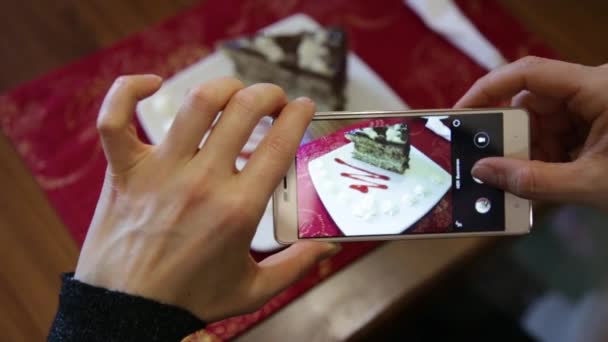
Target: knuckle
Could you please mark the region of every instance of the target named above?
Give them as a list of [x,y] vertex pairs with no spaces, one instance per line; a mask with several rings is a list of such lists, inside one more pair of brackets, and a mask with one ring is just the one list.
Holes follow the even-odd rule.
[[247,225],[255,221],[256,215],[251,204],[244,195],[239,194],[228,197],[223,205],[224,210],[223,214],[224,222],[228,225],[235,225],[240,227],[242,225]]
[[286,104],[288,100],[288,97],[285,91],[280,87],[276,85],[272,84],[268,84],[269,87],[270,85],[270,88],[275,95],[274,96],[278,99]]
[[229,83],[233,83],[235,87],[236,88],[241,89],[245,87],[245,84],[240,80],[238,78],[232,77],[228,76],[230,77],[225,77],[219,80],[222,82]]
[[260,83],[253,85],[251,88],[262,94],[269,94],[273,96],[280,97],[286,97],[286,95],[283,89],[277,85],[276,84],[268,83]]
[[499,69],[493,70],[476,80],[473,85],[472,88],[484,94],[489,96],[491,94],[487,94],[487,89],[491,87],[496,81],[497,78],[500,77],[500,72],[501,74],[502,70],[500,67]]
[[487,74],[476,80],[473,84],[471,88],[483,91],[486,87],[490,81],[493,76],[495,75],[495,71],[491,71],[491,72]]
[[539,191],[538,187],[537,170],[537,166],[541,163],[537,161],[532,161],[516,171],[515,175],[513,187],[514,191],[517,195],[528,196],[535,194]]
[[608,183],[604,182],[605,174],[605,170],[596,166],[594,159],[579,159],[578,162],[572,163],[570,172],[573,176],[571,178],[574,186],[579,194],[585,195],[589,195],[597,193],[603,193],[608,194]]
[[188,94],[188,99],[190,103],[197,107],[208,105],[215,107],[219,106],[217,96],[217,91],[212,87],[208,85],[200,85],[190,90]]
[[287,97],[286,93],[282,88],[275,84],[269,83],[258,83],[249,87],[249,89],[261,98],[266,98],[274,100],[286,101]]
[[548,60],[544,58],[530,55],[531,56],[526,56],[516,61],[515,63],[518,67],[525,68],[529,68],[537,66],[546,63]]
[[99,115],[96,125],[98,132],[102,135],[108,135],[118,131],[121,129],[121,123],[116,120],[112,117],[111,113],[103,113]]
[[281,88],[273,84],[267,83],[260,83],[238,90],[230,101],[231,105],[237,111],[246,113],[250,113],[273,106],[278,102],[282,102],[285,104],[287,101],[287,96]]
[[208,167],[202,167],[196,171],[196,176],[185,177],[179,180],[177,184],[177,191],[183,195],[187,202],[198,203],[205,201],[211,192],[213,183],[212,181],[214,172],[215,171]]
[[258,95],[253,87],[243,89],[239,90],[233,97],[232,100],[233,104],[238,110],[248,112],[254,109],[258,99]]
[[205,201],[208,197],[209,191],[209,187],[207,182],[199,182],[187,181],[181,183],[178,187],[179,191],[182,195],[184,199],[187,204],[197,204]]
[[266,140],[261,146],[265,153],[268,153],[272,155],[280,156],[284,156],[290,154],[289,141],[286,137],[281,135],[277,134],[275,135],[270,135],[266,137]]

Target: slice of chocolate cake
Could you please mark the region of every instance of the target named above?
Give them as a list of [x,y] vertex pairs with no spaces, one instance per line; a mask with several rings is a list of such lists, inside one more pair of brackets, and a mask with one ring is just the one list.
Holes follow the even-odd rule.
[[370,127],[352,130],[345,133],[345,137],[354,143],[353,157],[362,161],[381,168],[401,174],[409,167],[409,162],[410,144],[408,127],[406,123],[397,124],[379,127]]
[[223,43],[220,48],[233,60],[238,78],[248,84],[263,82],[273,83],[282,87],[291,99],[301,96],[307,96],[314,100],[317,106],[317,111],[344,110],[345,100],[344,92],[346,83],[347,40],[345,33],[339,29],[333,28],[321,28],[317,30],[287,35],[260,34],[250,37],[245,37]]

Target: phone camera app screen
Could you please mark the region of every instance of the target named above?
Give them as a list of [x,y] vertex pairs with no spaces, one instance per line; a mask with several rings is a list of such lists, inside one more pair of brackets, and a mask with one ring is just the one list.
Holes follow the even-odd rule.
[[310,124],[296,157],[298,217],[298,232],[299,238],[474,232],[504,230],[504,192],[487,186],[470,175],[471,168],[477,160],[491,156],[503,156],[503,125],[501,113],[467,115],[315,120]]

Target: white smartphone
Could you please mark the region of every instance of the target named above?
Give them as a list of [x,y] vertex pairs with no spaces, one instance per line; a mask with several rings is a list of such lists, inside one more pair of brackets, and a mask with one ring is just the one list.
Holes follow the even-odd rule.
[[512,108],[490,108],[485,109],[396,111],[390,112],[333,112],[317,113],[307,130],[294,162],[283,181],[276,190],[273,198],[275,237],[280,243],[289,244],[301,239],[314,239],[336,241],[380,240],[522,234],[530,232],[532,221],[532,209],[529,201],[489,186],[472,177],[471,170],[475,162],[485,157],[496,156],[524,159],[529,159],[529,115],[525,110]]

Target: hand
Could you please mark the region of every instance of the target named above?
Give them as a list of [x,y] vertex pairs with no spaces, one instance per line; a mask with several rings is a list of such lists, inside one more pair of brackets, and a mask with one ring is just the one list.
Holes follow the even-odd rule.
[[[273,192],[292,162],[302,136],[314,113],[314,105],[309,99],[301,98],[288,103],[284,91],[273,84],[258,84],[245,88],[239,80],[228,78],[208,82],[189,93],[164,141],[158,147],[145,144],[138,139],[132,119],[136,103],[158,90],[163,80],[155,75],[124,76],[115,81],[102,106],[97,124],[108,163],[106,176],[96,210],[78,262],[75,278],[83,282],[183,307],[207,322],[255,310],[270,298],[295,281],[320,260],[337,252],[337,245],[311,241],[299,242],[259,263],[255,262],[249,254],[249,247],[257,225]],[[235,167],[236,158],[254,127],[265,114],[281,113],[241,173]],[[223,114],[199,151],[199,144],[218,114],[223,109]]]
[[608,211],[608,92],[608,66],[592,67],[533,57],[527,57],[491,72],[477,81],[455,106],[458,107],[480,107],[489,106],[510,99],[512,106],[525,107],[531,114],[531,161],[527,161],[504,158],[489,158],[479,161],[472,170],[474,176],[489,184],[529,199],[577,203],[595,206]]

